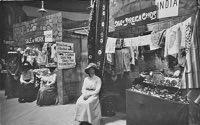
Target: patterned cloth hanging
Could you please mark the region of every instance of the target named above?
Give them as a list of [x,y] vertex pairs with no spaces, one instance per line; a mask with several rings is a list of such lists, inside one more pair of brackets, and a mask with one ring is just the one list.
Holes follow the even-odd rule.
[[181,88],[200,88],[200,62],[199,64],[200,58],[200,48],[199,39],[200,41],[199,34],[199,9],[198,11],[195,18],[194,22],[194,26],[192,34],[191,45],[186,55],[186,64],[185,69],[183,75],[182,81],[182,85]]
[[91,17],[90,28],[88,38],[88,59],[89,63],[92,62],[97,64],[97,68],[98,68],[100,72],[97,75],[101,77],[103,74],[103,70],[105,58],[105,48],[107,36],[108,24],[108,9],[109,1],[105,0],[96,0],[94,3],[94,7],[91,13]]
[[94,62],[95,60],[95,44],[96,28],[96,2],[94,2],[90,15],[90,16],[89,22],[90,21],[89,25],[90,23],[89,27],[88,42],[88,63]]
[[103,75],[104,64],[105,58],[105,48],[107,36],[108,28],[108,16],[109,8],[108,10],[109,1],[105,0],[98,0],[97,2],[98,8],[97,6],[98,10],[98,17],[97,32],[96,43],[95,54],[97,67],[100,69],[100,74]]

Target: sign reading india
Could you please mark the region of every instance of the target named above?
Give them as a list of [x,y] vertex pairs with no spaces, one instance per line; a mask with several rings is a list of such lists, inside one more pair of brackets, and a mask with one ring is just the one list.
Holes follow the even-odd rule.
[[115,30],[118,30],[123,29],[129,27],[140,25],[142,25],[155,22],[158,21],[157,14],[157,6],[153,6],[149,8],[148,8],[138,11],[128,14],[118,17],[114,19]]
[[74,52],[74,47],[73,43],[61,42],[56,42],[56,48],[57,52]]
[[159,19],[162,18],[176,16],[178,16],[179,0],[155,0],[155,4],[157,5],[158,9],[158,17]]

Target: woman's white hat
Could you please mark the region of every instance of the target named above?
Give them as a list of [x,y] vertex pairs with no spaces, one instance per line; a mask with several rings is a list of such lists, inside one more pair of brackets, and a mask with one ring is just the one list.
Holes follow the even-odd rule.
[[85,71],[88,75],[89,74],[89,70],[90,68],[94,68],[96,72],[97,68],[97,65],[94,63],[89,63],[87,67],[86,66]]

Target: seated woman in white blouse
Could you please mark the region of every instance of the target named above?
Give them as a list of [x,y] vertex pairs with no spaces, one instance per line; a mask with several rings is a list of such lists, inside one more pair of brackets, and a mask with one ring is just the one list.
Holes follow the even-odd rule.
[[86,124],[86,125],[90,124],[95,125],[100,125],[101,111],[99,99],[99,94],[101,86],[102,83],[100,78],[99,77],[95,75],[95,70],[96,72],[97,68],[96,64],[92,63],[90,63],[85,69],[85,71],[89,76],[84,79],[82,90],[82,94],[78,99],[76,105],[76,109],[75,120],[81,122],[81,124]]

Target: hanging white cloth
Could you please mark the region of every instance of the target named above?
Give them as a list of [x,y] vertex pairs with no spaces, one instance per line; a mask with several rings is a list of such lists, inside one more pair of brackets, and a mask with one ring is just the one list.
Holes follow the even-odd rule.
[[168,55],[173,55],[178,53],[180,49],[181,39],[181,37],[180,24],[176,24],[178,25],[175,25],[170,28],[166,30],[166,35],[165,48],[164,57],[166,57]]
[[108,37],[106,45],[106,48],[105,53],[115,53],[116,42],[117,38],[114,38]]
[[53,44],[51,47],[51,58],[54,59],[56,55],[56,44]]
[[160,48],[160,45],[159,45],[162,40],[163,35],[166,30],[161,30],[163,31],[156,32],[152,32],[151,35],[151,39],[150,43],[151,41],[150,46],[150,50],[155,50]]
[[133,38],[124,38],[124,47],[131,47],[132,46],[131,42]]
[[151,34],[143,36],[139,36],[138,38],[139,42],[138,41],[138,46],[143,46],[150,45],[151,41]]
[[125,47],[136,46],[141,46],[150,45],[151,41],[151,35],[144,35],[146,36],[141,36],[130,38],[124,38],[124,45]]
[[112,54],[111,53],[107,53],[106,56],[106,58],[109,64],[113,64],[111,63],[115,61],[112,59]]

